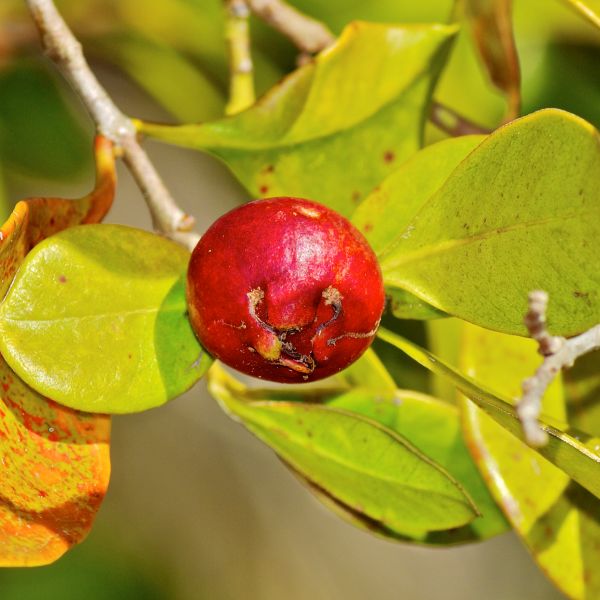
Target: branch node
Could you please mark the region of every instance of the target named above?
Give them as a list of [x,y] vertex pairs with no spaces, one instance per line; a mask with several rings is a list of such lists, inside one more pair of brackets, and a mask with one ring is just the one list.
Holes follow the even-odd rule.
[[546,330],[546,313],[548,302],[548,294],[540,289],[529,293],[528,298],[528,311],[525,316],[524,321],[530,336],[538,342],[538,352],[545,358],[534,374],[522,382],[522,390],[523,394],[516,406],[516,410],[521,423],[525,440],[530,446],[537,447],[545,445],[548,441],[548,435],[541,427],[538,420],[541,412],[543,396],[555,377],[563,369],[572,367],[577,358],[600,347],[600,324],[577,336],[569,339],[557,336],[553,336]]

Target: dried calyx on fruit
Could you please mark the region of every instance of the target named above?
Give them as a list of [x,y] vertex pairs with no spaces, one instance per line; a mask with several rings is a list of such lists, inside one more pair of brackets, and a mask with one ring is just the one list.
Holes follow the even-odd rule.
[[385,299],[381,274],[376,257],[364,237],[343,217],[325,206],[303,199],[281,197],[254,201],[226,213],[211,226],[193,251],[188,271],[187,296],[191,323],[203,346],[214,356],[235,369],[258,378],[291,383],[313,381],[337,373],[353,362],[368,348],[374,337],[383,311]]

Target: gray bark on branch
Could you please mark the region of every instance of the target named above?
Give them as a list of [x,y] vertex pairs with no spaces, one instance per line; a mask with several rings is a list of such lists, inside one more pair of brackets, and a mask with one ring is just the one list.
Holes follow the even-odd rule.
[[531,337],[537,341],[539,346],[538,352],[545,358],[533,376],[524,380],[522,384],[523,394],[516,407],[526,442],[533,447],[541,447],[547,443],[547,434],[541,428],[538,421],[542,405],[542,399],[547,389],[555,377],[563,369],[571,367],[578,358],[590,352],[600,349],[600,324],[575,337],[569,339],[550,335],[546,328],[546,312],[548,301],[548,294],[543,291],[534,291],[529,294],[529,309],[525,317],[524,321]]
[[91,70],[83,54],[81,45],[71,31],[51,0],[25,0],[39,31],[45,51],[80,97],[94,122],[99,133],[111,140],[121,152],[124,161],[139,186],[151,214],[154,228],[159,232],[192,248],[199,236],[191,231],[195,223],[194,218],[186,214],[178,207],[143,148],[138,142],[135,127],[131,119],[124,115],[114,103]]

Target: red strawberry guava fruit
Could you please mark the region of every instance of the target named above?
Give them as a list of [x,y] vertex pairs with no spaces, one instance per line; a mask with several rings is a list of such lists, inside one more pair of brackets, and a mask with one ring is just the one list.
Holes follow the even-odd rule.
[[187,300],[191,324],[202,345],[211,354],[236,370],[261,379],[287,383],[298,383],[318,380],[341,371],[361,356],[373,340],[383,312],[385,300],[382,278],[376,256],[361,233],[346,219],[327,207],[305,199],[278,197],[251,202],[229,212],[217,220],[202,237],[192,253],[187,276]]

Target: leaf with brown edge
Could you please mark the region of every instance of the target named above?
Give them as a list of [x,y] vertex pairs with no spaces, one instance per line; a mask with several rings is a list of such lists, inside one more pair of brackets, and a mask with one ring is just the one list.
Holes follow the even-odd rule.
[[96,183],[94,189],[84,197],[74,200],[40,197],[23,200],[17,203],[11,215],[0,229],[0,297],[4,296],[21,263],[29,251],[40,241],[66,228],[80,224],[95,223],[101,221],[111,207],[116,187],[116,176],[112,143],[102,136],[97,136],[94,145],[96,164]]
[[513,33],[512,18],[512,0],[466,0],[466,12],[472,27],[474,39],[492,82],[506,96],[508,104],[505,121],[509,121],[519,116],[521,100],[520,93],[520,71],[518,57]]
[[[63,407],[37,393],[24,383],[0,357],[0,462],[2,469],[0,480],[0,566],[33,566],[51,563],[87,535],[107,489],[110,472],[109,440],[111,419],[105,415],[82,413]],[[92,192],[78,201],[58,198],[33,198],[19,202],[6,223],[0,229],[0,295],[4,295],[20,265],[31,248],[46,237],[73,225],[100,221],[111,206],[115,188],[115,174],[112,144],[103,137],[97,137],[95,143],[96,167],[96,184]]]

